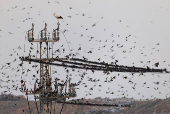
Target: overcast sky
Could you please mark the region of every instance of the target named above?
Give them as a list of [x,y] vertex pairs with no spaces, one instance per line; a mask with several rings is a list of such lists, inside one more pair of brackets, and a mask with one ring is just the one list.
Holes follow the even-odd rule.
[[[57,19],[52,15],[55,13],[62,16],[64,18],[60,22],[60,28],[62,31],[66,30],[65,35],[69,43],[72,53],[77,54],[76,58],[83,58],[83,56],[87,58],[91,61],[98,61],[98,57],[103,61],[110,63],[118,59],[118,65],[122,65],[144,67],[148,66],[152,68],[158,68],[153,65],[157,62],[159,62],[159,68],[167,68],[169,71],[170,57],[169,48],[170,36],[169,32],[170,28],[170,0],[129,0],[127,1],[121,0],[66,0],[57,1],[49,0],[51,1],[43,0],[0,0],[0,66],[6,65],[6,67],[0,70],[2,80],[0,81],[1,86],[10,85],[18,85],[20,88],[21,70],[18,72],[7,67],[6,63],[11,62],[11,67],[16,68],[21,63],[18,58],[17,52],[19,56],[28,56],[30,44],[27,40],[25,42],[26,31],[30,29],[33,22],[35,25],[35,38],[38,38],[39,31],[44,28],[45,23],[47,23],[47,30],[51,33],[53,29],[57,28]],[[104,75],[102,71],[97,71],[93,74],[90,70],[81,83],[86,83],[87,87],[83,87],[86,85],[79,85],[77,92],[77,98],[86,97],[84,98],[105,97],[116,98],[125,96],[129,98],[143,99],[150,98],[163,98],[170,97],[169,93],[170,87],[169,83],[170,79],[169,74],[160,74],[146,73],[140,76],[137,72],[133,77],[130,73],[118,73],[114,72],[109,75]],[[31,67],[35,63],[29,64],[25,62],[23,68],[26,70],[31,68],[31,72],[26,73],[21,77],[27,81],[28,88],[33,87],[35,80],[32,75],[35,74],[37,69]],[[55,56],[59,55],[61,58],[70,53],[65,39],[62,33],[60,35],[60,41],[54,44],[54,50],[65,48],[65,52],[57,53]],[[53,79],[56,77],[65,80],[67,74],[65,73],[64,68],[53,66],[53,71],[57,70],[57,74],[52,75]],[[70,70],[69,74],[71,74],[72,82],[77,82],[82,78],[78,75],[85,71],[83,70],[74,72]],[[105,82],[107,77],[109,81],[112,76],[117,76],[112,83]],[[95,83],[88,81],[89,78],[100,79],[100,81]],[[12,94],[23,94],[18,91],[11,90]],[[36,42],[33,46],[35,50],[32,53],[36,52],[37,45]],[[3,86],[0,90],[2,92],[7,89]],[[133,80],[133,84],[128,83],[129,80]],[[7,81],[10,77],[9,83],[2,81],[3,80]],[[123,79],[126,75],[129,79]],[[136,90],[132,89],[135,84]],[[24,54],[24,43],[26,48]],[[160,82],[158,85],[153,82]],[[89,90],[93,86],[93,91]],[[82,50],[78,51],[79,46]],[[13,62],[16,57],[17,61]],[[19,45],[22,49],[18,49]],[[38,74],[35,78],[39,78]],[[102,88],[98,86],[102,84]],[[110,93],[114,91],[114,95]],[[92,54],[87,52],[92,51]],[[13,54],[12,57],[8,55]],[[97,25],[92,27],[93,24]],[[94,37],[91,41],[91,37]],[[6,73],[5,75],[1,73]]]

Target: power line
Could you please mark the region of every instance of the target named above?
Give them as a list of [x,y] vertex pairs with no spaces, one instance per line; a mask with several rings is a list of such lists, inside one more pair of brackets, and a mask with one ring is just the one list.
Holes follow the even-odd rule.
[[35,102],[38,114],[39,114],[38,106],[37,105],[36,99],[35,97]]
[[65,101],[64,102],[62,105],[62,107],[60,113],[61,114],[64,107]]
[[[21,60],[25,61],[34,62],[41,63],[45,64],[58,66],[65,67],[74,68],[81,69],[92,70],[105,71],[107,73],[108,71],[113,72],[136,72],[138,73],[143,72],[141,73],[148,72],[161,72],[161,74],[164,70],[166,73],[170,73],[169,72],[165,70],[167,69],[157,69],[143,68],[137,67],[121,66],[117,65],[112,67],[112,66],[110,67],[109,65],[105,66],[102,66],[102,63],[101,66],[93,65],[89,65],[81,63],[72,62],[54,59],[54,60],[62,62],[62,64],[57,63],[45,62],[41,60],[31,59],[30,59],[26,57],[25,58],[21,58]],[[68,65],[64,63],[68,63],[72,65]]]
[[131,104],[122,104],[124,105],[116,104],[100,104],[88,103],[74,102],[69,102],[61,101],[57,101],[57,103],[71,104],[74,105],[81,105],[94,106],[103,106],[116,107],[131,107]]
[[26,92],[27,100],[28,104],[30,113],[31,114],[30,105],[28,100],[28,96]]

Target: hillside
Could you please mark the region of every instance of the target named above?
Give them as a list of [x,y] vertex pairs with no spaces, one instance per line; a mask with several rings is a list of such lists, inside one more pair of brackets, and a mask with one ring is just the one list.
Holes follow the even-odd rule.
[[[62,114],[105,114],[127,114],[131,113],[140,114],[140,113],[145,114],[153,114],[153,113],[157,114],[170,113],[170,99],[166,99],[162,100],[160,99],[141,101],[136,101],[133,99],[123,98],[111,99],[107,98],[103,98],[97,97],[99,98],[91,99],[85,99],[82,101],[80,102],[84,102],[86,101],[96,103],[106,103],[110,104],[119,103],[117,104],[131,103],[132,105],[132,107],[128,108],[123,108],[119,107],[119,108],[110,107],[88,106],[82,106],[75,105],[65,104],[63,109]],[[0,95],[0,114],[29,114],[29,109],[27,100],[22,96],[4,95]],[[38,113],[37,110],[36,105],[34,101],[29,101],[31,112],[32,114],[36,114]],[[58,114],[60,113],[61,108],[62,104],[58,104],[53,102],[53,107],[52,114],[54,113],[54,105],[55,107],[55,113]],[[37,106],[39,109],[39,102],[37,102]]]

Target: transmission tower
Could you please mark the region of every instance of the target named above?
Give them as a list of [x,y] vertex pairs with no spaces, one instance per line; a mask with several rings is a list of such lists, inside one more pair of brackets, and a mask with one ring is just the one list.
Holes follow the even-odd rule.
[[[24,81],[21,81],[21,88],[22,92],[26,92],[27,95],[32,94],[33,94],[35,99],[39,99],[40,103],[40,114],[51,114],[52,112],[52,101],[65,101],[67,97],[68,98],[76,97],[76,93],[74,84],[72,84],[70,79],[63,83],[64,84],[56,82],[58,81],[56,78],[55,83],[55,89],[52,88],[51,66],[52,65],[41,63],[40,63],[40,78],[38,83],[37,79],[34,85],[34,89],[33,90],[31,89],[30,91],[26,89],[26,86]],[[40,40],[39,38],[37,39],[34,38],[34,24],[32,24],[32,28],[27,32],[28,40],[30,43],[34,43],[35,42],[39,43],[39,51],[37,48],[37,53],[40,55],[39,58],[34,59],[34,60],[46,62],[52,62],[53,58],[54,60],[53,55],[51,59],[50,56],[50,52],[51,46],[50,48],[50,43],[58,42],[59,40],[59,27],[60,25],[58,21],[58,25],[57,29],[54,29],[52,33],[52,38],[50,38],[50,35],[48,31],[47,30],[47,25],[45,22],[45,27],[44,29],[40,31]],[[67,82],[69,85],[69,90],[70,91],[66,92],[67,86]],[[31,59],[31,55],[29,53],[29,56],[25,57],[27,59]],[[24,59],[22,56],[21,60],[23,61]],[[45,45],[43,49],[43,43],[45,44]],[[44,105],[45,103],[47,106],[46,108]],[[63,92],[64,87],[65,87],[65,91]],[[38,88],[37,86],[38,84]],[[62,58],[61,59],[62,61]],[[30,62],[31,64],[31,61]]]

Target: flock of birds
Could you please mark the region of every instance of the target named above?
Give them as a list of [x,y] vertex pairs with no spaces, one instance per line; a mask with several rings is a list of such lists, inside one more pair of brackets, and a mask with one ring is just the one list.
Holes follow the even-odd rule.
[[[14,52],[8,55],[12,58],[13,56],[13,60],[11,60],[5,64],[1,65],[0,74],[1,72],[0,87],[2,89],[6,88],[2,93],[12,92],[10,90],[14,90],[18,91],[20,87],[19,86],[19,82],[23,83],[23,80],[18,78],[20,76],[22,75],[22,77],[27,76],[36,69],[36,73],[31,76],[33,77],[36,81],[38,76],[36,76],[40,73],[39,69],[39,65],[35,64],[36,65],[32,65],[32,68],[23,68],[23,62],[22,64],[19,58],[19,57],[23,56],[18,51],[22,50],[23,49],[20,45],[18,47],[11,50]],[[91,95],[92,95],[91,91],[93,91],[95,87],[97,88],[101,88],[102,88],[102,84],[98,84],[98,87],[97,87],[97,83],[99,82],[103,82],[103,84],[107,83],[111,83],[121,76],[121,73],[117,73],[119,74],[113,76],[111,72],[107,72],[103,74],[107,76],[104,80],[93,78],[93,76],[89,76],[87,77],[88,81],[84,83],[82,80],[89,74],[84,70],[85,71],[79,70],[77,70],[73,68],[71,70],[67,68],[65,68],[66,73],[69,73],[69,76],[72,76],[71,72],[78,72],[81,78],[82,83],[80,83],[84,88],[88,88],[89,91],[86,91],[87,94],[84,97]],[[115,48],[123,49],[122,53],[131,53],[136,47],[136,41],[133,42],[135,45],[131,47],[128,49],[124,48],[126,44],[123,44],[119,43],[115,44],[115,38],[114,40],[110,39],[104,40],[99,40],[92,36],[87,36],[89,37],[88,42],[90,42],[95,41],[96,45],[98,42],[100,46],[96,48],[98,49],[91,48],[89,51],[85,50],[83,51],[87,54],[91,54],[97,50],[100,51],[104,49],[105,49],[109,52],[114,52],[114,48],[117,47]],[[55,50],[51,53],[54,57],[55,58],[59,58],[59,56],[65,55],[66,58],[71,58],[68,52],[66,55],[66,47],[63,43],[58,49],[53,49]],[[29,51],[28,55],[34,58],[37,56],[34,54],[31,53],[35,51],[38,55],[40,51],[35,49],[36,45],[35,46],[32,42],[30,48],[29,46]],[[122,75],[122,80],[127,80],[129,84],[133,85],[131,89],[136,90],[136,87],[137,83],[133,82],[132,79],[127,76]],[[79,52],[83,50],[83,49],[80,43],[78,49],[71,49],[72,57],[81,56]],[[162,82],[158,81],[154,82],[153,83],[157,86],[153,88],[156,90],[159,90],[159,85],[168,86],[169,80],[165,80]],[[120,90],[127,87],[120,85],[118,85],[119,90],[117,91],[121,92],[121,96],[128,97],[127,90],[126,91],[122,91]],[[115,55],[114,53],[110,58],[115,61],[110,64],[112,64],[117,65],[120,60],[116,60]],[[113,95],[117,92],[109,89],[112,87],[108,87],[108,91],[106,91],[106,94],[111,94]],[[52,75],[58,74],[59,75],[56,69],[56,68],[53,67],[52,71]],[[125,37],[125,41],[128,42],[128,39],[133,36],[130,34]],[[63,17],[59,16],[54,13],[54,16],[58,19],[63,19]],[[152,88],[148,86],[147,87],[147,82],[143,82],[143,86],[147,88]],[[108,47],[107,44],[108,42],[112,42],[114,44],[110,47]],[[29,17],[23,20],[24,23],[25,21],[34,19]],[[158,67],[160,63],[160,62],[156,62],[153,66]],[[147,56],[147,54],[144,54],[143,50],[140,50],[142,56]],[[94,86],[90,87],[88,85],[89,82],[94,83]],[[8,71],[12,72],[16,72],[12,76],[8,73]],[[86,58],[85,56],[81,57],[85,60],[90,60],[90,58]],[[102,62],[101,57],[100,57],[95,61]],[[7,11],[13,10],[19,7],[16,6]],[[92,27],[96,27],[97,23],[95,23],[90,26]],[[159,52],[161,50],[155,48],[151,48]],[[10,83],[12,83],[12,86],[6,86]],[[80,98],[82,99],[77,99],[77,101],[82,100],[85,98]],[[114,37],[114,34],[111,34],[111,38]],[[68,42],[69,45],[72,45],[72,42]],[[14,79],[10,77],[18,77],[17,78],[17,79]],[[58,79],[63,83],[65,81],[63,80]],[[60,4],[60,2],[55,1],[55,3]],[[80,36],[81,38],[85,35],[81,34]],[[147,61],[147,64],[151,63],[151,61]],[[158,94],[162,94],[161,89]],[[131,76],[136,75],[133,73],[131,73]],[[12,35],[13,33],[11,32],[7,32]],[[81,16],[85,16],[84,12]],[[68,18],[72,18],[72,16],[68,16]],[[119,19],[119,23],[123,22]],[[66,28],[63,32],[67,32]],[[121,35],[117,35],[118,39]],[[104,52],[104,56],[108,56]],[[144,61],[140,61],[140,63],[144,63]],[[96,72],[92,70],[92,74]],[[143,75],[144,74],[140,73],[139,76]],[[23,11],[27,8],[22,8]],[[160,45],[160,42],[155,45]],[[142,94],[139,91],[138,95]],[[71,7],[69,7],[69,9],[74,9]],[[142,66],[146,68],[147,65]],[[31,81],[28,82],[32,85]],[[50,1],[48,1],[48,4],[50,4]],[[32,9],[35,7],[29,7]],[[15,19],[11,19],[12,22]],[[88,28],[84,29],[88,31]],[[0,29],[0,32],[4,30]],[[52,47],[48,49],[52,50]],[[163,61],[164,64],[167,61]],[[8,83],[5,86],[4,83]],[[154,98],[153,94],[151,97]],[[134,65],[134,62],[131,64]],[[144,95],[141,96],[144,98]],[[93,17],[89,17],[87,18],[91,18]],[[154,53],[150,53],[151,55]],[[14,65],[18,64],[18,66]],[[101,89],[97,90],[101,91]],[[103,17],[100,18],[103,19]],[[83,27],[83,25],[80,26]],[[46,47],[43,48],[46,49]],[[170,66],[169,63],[168,66]],[[6,79],[6,81],[3,80]],[[168,96],[168,94],[165,95]],[[91,3],[90,1],[89,4]],[[105,28],[104,31],[106,30]],[[144,48],[146,47],[141,47]],[[75,88],[78,89],[80,88]]]

